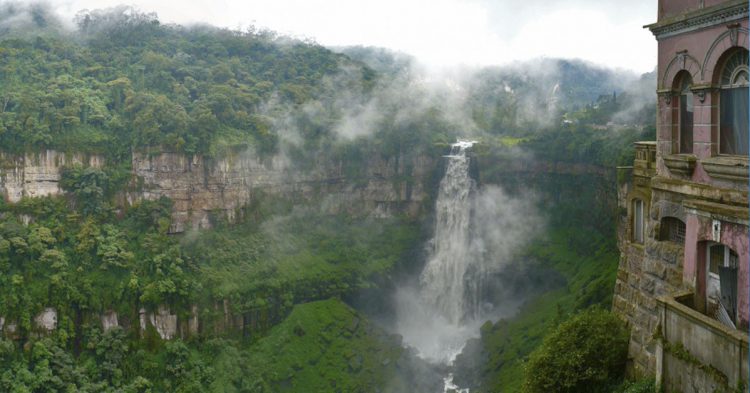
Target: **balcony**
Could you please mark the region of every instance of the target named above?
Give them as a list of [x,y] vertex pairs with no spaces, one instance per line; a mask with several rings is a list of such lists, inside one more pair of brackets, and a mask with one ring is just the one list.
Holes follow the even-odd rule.
[[718,321],[692,309],[694,294],[687,292],[673,296],[663,297],[657,300],[660,320],[656,335],[657,342],[656,357],[656,379],[666,391],[694,391],[699,392],[732,391],[741,386],[747,387],[748,369],[748,334],[743,331],[729,328]]

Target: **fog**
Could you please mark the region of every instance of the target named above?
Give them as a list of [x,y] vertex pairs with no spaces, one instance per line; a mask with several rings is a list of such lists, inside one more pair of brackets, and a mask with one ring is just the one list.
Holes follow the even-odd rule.
[[[603,68],[586,61],[540,58],[509,63],[503,66],[432,68],[407,54],[380,48],[354,47],[331,48],[348,56],[354,61],[342,61],[336,73],[326,76],[320,83],[321,95],[301,103],[289,103],[276,94],[259,106],[258,114],[268,120],[274,135],[278,136],[278,148],[266,162],[288,170],[287,175],[317,170],[318,157],[327,158],[337,146],[358,143],[366,144],[375,153],[384,154],[381,137],[385,134],[398,140],[407,139],[414,144],[403,143],[406,149],[422,144],[454,142],[458,137],[478,140],[477,149],[500,136],[524,136],[531,132],[555,132],[563,114],[594,102],[601,95],[624,93],[626,104],[609,120],[621,123],[637,123],[655,102],[649,75],[641,77],[630,71]],[[544,232],[546,224],[538,197],[528,190],[522,189],[511,195],[499,184],[479,184],[466,165],[463,174],[451,174],[449,165],[433,206],[428,207],[435,216],[432,239],[425,244],[425,259],[409,262],[426,268],[418,275],[401,277],[390,300],[391,314],[379,320],[393,332],[403,336],[405,344],[413,348],[420,358],[441,365],[451,364],[469,338],[477,337],[483,323],[513,316],[534,291],[517,288],[527,273],[519,265],[519,255]],[[31,30],[59,31],[68,25],[55,18],[45,5],[0,3],[0,34],[19,34]],[[260,226],[260,231],[278,247],[294,247],[294,243],[286,242],[288,222],[305,220],[311,212],[336,212],[335,200],[324,199],[320,206],[295,208],[291,213],[272,217]],[[108,22],[116,23],[132,9],[126,8],[80,14],[75,23],[81,30],[70,30],[69,34],[88,33],[90,16],[98,20],[97,28],[106,28]],[[525,160],[536,159],[520,146],[506,149],[508,155]],[[301,151],[314,161],[301,163],[293,157]],[[460,185],[448,184],[449,176],[464,176]],[[446,312],[445,303],[457,301],[452,307],[460,312]],[[276,42],[279,46],[297,41],[283,37]],[[189,232],[184,241],[193,241],[201,233]],[[442,295],[454,289],[457,296],[445,299]],[[463,270],[455,271],[451,265],[463,265]],[[444,195],[444,187],[457,189]],[[457,214],[461,217],[446,218],[441,215]],[[249,146],[246,154],[253,154],[255,147]],[[399,154],[407,155],[415,152],[399,150]],[[152,14],[142,14],[146,18],[157,18]],[[371,80],[362,76],[375,73]]]

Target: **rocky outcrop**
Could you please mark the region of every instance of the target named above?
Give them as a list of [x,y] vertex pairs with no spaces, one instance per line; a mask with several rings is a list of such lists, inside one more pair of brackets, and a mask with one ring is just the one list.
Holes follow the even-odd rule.
[[131,203],[139,198],[154,199],[165,196],[174,201],[174,208],[171,232],[181,232],[190,228],[207,228],[212,226],[212,218],[223,218],[233,222],[240,213],[240,209],[261,195],[274,196],[306,200],[319,200],[323,208],[334,213],[343,212],[384,216],[399,212],[415,215],[427,194],[423,184],[433,167],[432,159],[419,156],[384,159],[380,157],[372,157],[367,160],[365,172],[356,177],[345,175],[345,164],[322,159],[310,168],[301,169],[293,166],[281,156],[263,159],[251,152],[242,152],[215,159],[172,153],[147,154],[133,153],[133,172],[142,184],[136,192],[130,194],[128,199]]
[[[357,174],[351,174],[347,164],[323,157],[307,168],[296,167],[283,157],[261,158],[252,151],[229,153],[220,159],[166,152],[149,153],[137,152],[132,154],[133,179],[130,189],[121,194],[120,202],[127,205],[144,199],[153,200],[165,196],[174,202],[171,232],[178,233],[193,228],[211,228],[215,219],[236,220],[243,207],[262,195],[321,202],[321,207],[332,213],[344,212],[361,215],[387,216],[397,213],[416,215],[427,195],[425,184],[435,166],[434,158],[413,154],[385,158],[378,155],[366,158]],[[8,202],[16,202],[23,198],[61,194],[59,183],[63,167],[76,164],[101,167],[105,161],[100,156],[67,154],[47,150],[37,153],[29,153],[23,156],[0,155],[0,193]]]
[[161,306],[154,312],[148,312],[144,309],[139,310],[139,319],[141,332],[145,332],[149,326],[153,327],[161,338],[165,340],[169,340],[176,337],[177,331],[178,319],[177,315],[171,313],[170,309],[165,306]]
[[21,156],[0,153],[0,193],[8,202],[17,202],[23,197],[39,197],[59,194],[61,191],[59,183],[63,166],[78,165],[100,167],[103,163],[102,156],[92,155],[60,153],[53,150],[45,150],[34,153],[27,153]]
[[35,325],[40,329],[49,332],[53,330],[57,327],[57,311],[53,308],[45,308],[35,319]]
[[114,310],[109,310],[100,316],[103,330],[106,331],[110,330],[114,328],[119,327],[118,314]]

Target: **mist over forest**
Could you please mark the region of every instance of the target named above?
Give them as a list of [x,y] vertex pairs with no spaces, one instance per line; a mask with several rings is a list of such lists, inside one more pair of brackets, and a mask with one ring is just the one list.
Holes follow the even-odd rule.
[[[0,10],[0,190],[7,193],[11,169],[30,164],[32,155],[53,150],[68,157],[48,194],[0,199],[0,391],[172,392],[446,392],[448,374],[457,392],[531,391],[524,370],[530,356],[556,326],[591,312],[593,323],[608,320],[618,256],[615,240],[617,166],[632,165],[634,141],[655,139],[655,72],[641,75],[597,66],[582,60],[545,58],[489,67],[433,71],[408,54],[372,47],[327,47],[260,29],[232,30],[203,25],[181,26],[161,23],[155,14],[125,6],[104,10],[80,11],[73,21],[60,20],[46,5],[2,2]],[[421,271],[435,256],[441,187],[458,139],[476,141],[460,158],[469,160],[464,180],[473,186],[467,224],[483,281],[475,318],[449,326],[416,320],[405,304],[426,310],[419,299]],[[212,191],[222,202],[231,200],[229,187],[246,181],[241,207],[203,210],[201,225],[175,231],[175,216],[186,202],[155,193],[155,186],[137,175],[136,156],[149,160],[176,156],[203,179],[216,175],[223,183]],[[458,350],[447,360],[424,356],[436,336],[458,341]],[[608,391],[628,388],[623,367],[605,380]],[[40,327],[39,315],[55,310],[54,327]],[[195,191],[176,178],[170,184],[186,195]],[[176,320],[170,335],[157,320]],[[232,165],[258,174],[237,174]]]

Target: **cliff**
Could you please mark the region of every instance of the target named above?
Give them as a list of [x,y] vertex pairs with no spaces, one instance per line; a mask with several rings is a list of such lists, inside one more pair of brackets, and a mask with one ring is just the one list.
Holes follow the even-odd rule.
[[[387,216],[398,213],[416,216],[428,194],[426,185],[435,166],[434,158],[417,154],[385,158],[379,155],[368,156],[361,172],[355,177],[346,175],[347,162],[321,158],[314,168],[302,170],[280,156],[263,159],[250,151],[231,153],[223,157],[215,158],[167,152],[147,153],[135,151],[132,155],[132,185],[117,198],[123,206],[131,205],[142,199],[152,200],[165,196],[174,201],[171,232],[178,233],[191,228],[210,228],[214,219],[235,220],[243,207],[261,195],[276,196],[321,202],[323,208],[332,213],[343,212],[359,215]],[[102,167],[105,160],[98,155],[66,154],[51,149],[19,156],[0,154],[0,193],[6,201],[14,203],[25,197],[35,197],[61,194],[60,181],[62,169],[67,166],[76,165]]]

